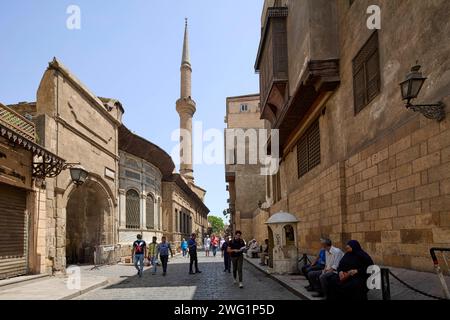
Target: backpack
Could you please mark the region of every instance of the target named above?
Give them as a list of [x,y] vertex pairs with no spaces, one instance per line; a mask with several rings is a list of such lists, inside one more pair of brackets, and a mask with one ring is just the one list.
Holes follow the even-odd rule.
[[167,243],[162,243],[158,246],[160,246],[160,256],[167,256],[169,255],[169,251],[171,251],[170,243],[166,242]]

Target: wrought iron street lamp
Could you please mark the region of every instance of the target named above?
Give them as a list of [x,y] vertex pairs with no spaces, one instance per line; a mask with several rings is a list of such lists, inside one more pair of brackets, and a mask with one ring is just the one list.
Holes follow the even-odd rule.
[[79,186],[83,184],[86,180],[89,174],[90,173],[86,170],[81,165],[77,164],[70,164],[66,165],[65,169],[69,168],[72,181],[76,186]]
[[411,103],[411,100],[416,99],[422,89],[423,85],[427,78],[423,76],[420,71],[421,65],[417,65],[411,68],[411,72],[406,76],[406,80],[400,83],[402,99],[406,101],[406,107],[411,110],[415,112],[419,112],[429,119],[434,119],[438,121],[442,121],[445,117],[445,106],[442,101],[435,104],[419,104],[415,105]]

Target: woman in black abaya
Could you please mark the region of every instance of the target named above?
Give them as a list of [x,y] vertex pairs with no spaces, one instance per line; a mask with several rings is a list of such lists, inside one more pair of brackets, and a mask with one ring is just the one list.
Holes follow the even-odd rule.
[[338,267],[336,276],[329,279],[329,290],[328,299],[333,300],[339,299],[340,300],[346,299],[355,300],[367,300],[367,296],[368,288],[366,283],[369,276],[367,272],[369,266],[373,265],[373,261],[369,255],[362,249],[358,241],[352,240],[347,243],[345,250],[346,252],[341,260]]

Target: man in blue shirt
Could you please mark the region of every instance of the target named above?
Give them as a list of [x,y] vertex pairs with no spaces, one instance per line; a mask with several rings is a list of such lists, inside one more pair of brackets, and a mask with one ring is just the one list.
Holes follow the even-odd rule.
[[[301,268],[302,272],[308,280],[308,274],[312,271],[319,271],[324,270],[326,263],[326,252],[325,248],[326,242],[324,239],[321,239],[322,248],[319,253],[319,254],[313,263],[311,264],[306,265]],[[311,285],[311,284],[305,287],[308,291],[313,289]]]
[[197,250],[196,235],[195,233],[192,233],[190,240],[189,239],[188,244],[190,260],[189,274],[194,274],[193,269],[193,265],[195,262],[195,268],[196,272],[194,273],[201,273],[201,272],[198,268]]
[[167,242],[165,236],[162,237],[162,241],[158,246],[158,251],[160,259],[162,264],[163,270],[163,276],[166,276],[168,259],[169,259],[169,252],[172,258],[173,257],[173,253],[171,248],[170,243]]

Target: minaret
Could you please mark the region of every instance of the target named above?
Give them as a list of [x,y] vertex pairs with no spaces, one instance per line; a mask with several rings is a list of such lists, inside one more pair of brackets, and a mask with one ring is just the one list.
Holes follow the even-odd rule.
[[193,168],[192,126],[192,118],[196,111],[196,105],[191,96],[191,77],[192,71],[189,53],[188,30],[187,19],[186,17],[183,50],[180,72],[181,72],[181,90],[180,98],[176,103],[176,109],[180,117],[180,127],[181,131],[180,136],[180,174],[190,183],[194,183]]

